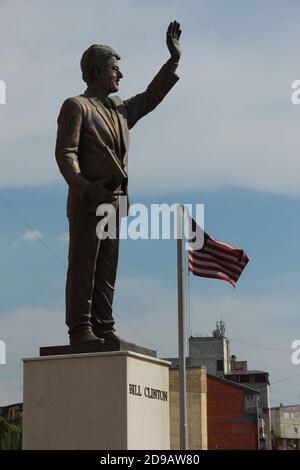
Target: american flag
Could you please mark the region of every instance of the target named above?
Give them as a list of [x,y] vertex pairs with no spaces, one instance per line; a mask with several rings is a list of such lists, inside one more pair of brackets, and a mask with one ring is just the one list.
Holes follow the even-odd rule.
[[[237,282],[249,259],[243,250],[217,240],[213,238],[204,232],[204,242],[201,249],[197,250],[189,248],[189,257],[188,270],[197,276],[208,278],[220,279],[228,282],[235,287]],[[201,231],[200,227],[192,219],[193,233],[197,230]]]

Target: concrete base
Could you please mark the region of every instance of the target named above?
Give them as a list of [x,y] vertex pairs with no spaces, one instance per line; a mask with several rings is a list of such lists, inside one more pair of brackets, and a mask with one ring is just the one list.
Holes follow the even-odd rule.
[[40,356],[50,356],[57,355],[89,353],[99,352],[120,351],[129,351],[134,352],[148,356],[156,357],[156,351],[143,347],[137,345],[123,340],[119,340],[121,341],[114,343],[110,343],[88,344],[84,344],[76,347],[68,345],[54,346],[40,347]]
[[170,449],[169,406],[169,362],[127,351],[114,352],[50,356],[24,359],[24,397],[23,420],[23,449],[31,450],[48,449],[112,450],[117,449]]

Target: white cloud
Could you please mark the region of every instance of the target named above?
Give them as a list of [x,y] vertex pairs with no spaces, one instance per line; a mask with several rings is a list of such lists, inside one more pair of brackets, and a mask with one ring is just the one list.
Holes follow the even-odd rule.
[[69,242],[69,233],[67,232],[60,234],[58,238],[60,241],[65,242]]
[[43,237],[43,235],[37,230],[33,230],[31,231],[27,231],[21,236],[21,240],[31,242],[33,242],[39,239],[42,239]]

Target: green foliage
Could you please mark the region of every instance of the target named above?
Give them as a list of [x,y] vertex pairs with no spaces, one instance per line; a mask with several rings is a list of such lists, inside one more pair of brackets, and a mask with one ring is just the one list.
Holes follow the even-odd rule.
[[22,447],[22,439],[21,430],[18,426],[9,424],[0,416],[0,450],[20,450]]

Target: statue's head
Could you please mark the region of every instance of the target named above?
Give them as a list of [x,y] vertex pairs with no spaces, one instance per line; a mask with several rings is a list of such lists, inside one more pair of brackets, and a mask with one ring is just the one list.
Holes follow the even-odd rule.
[[118,67],[118,61],[120,57],[110,46],[98,44],[96,44],[89,47],[82,55],[81,62],[82,77],[88,86],[95,84],[101,88],[107,94],[118,91],[119,87],[119,81],[123,76]]

